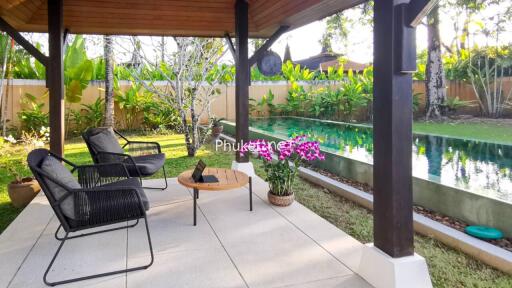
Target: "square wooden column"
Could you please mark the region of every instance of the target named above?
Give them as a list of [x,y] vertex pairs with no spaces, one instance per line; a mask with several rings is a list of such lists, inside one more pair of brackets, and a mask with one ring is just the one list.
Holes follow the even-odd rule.
[[[248,27],[248,4],[246,0],[237,0],[235,6],[236,60],[235,94],[236,122],[236,142],[239,148],[240,148],[243,143],[247,143],[249,136],[249,94],[250,72],[248,53],[248,38],[249,34]],[[241,163],[248,163],[248,155],[242,156],[237,150],[236,155],[236,162]]]
[[407,30],[404,19],[403,6],[398,5],[399,0],[376,0],[374,8],[374,156],[374,245],[393,258],[414,255],[413,238],[412,176],[412,75],[401,68],[408,66],[403,62],[415,47],[414,31]]
[[48,0],[48,23],[49,55],[48,68],[49,107],[50,144],[50,150],[56,154],[62,156],[64,151],[64,84],[63,45],[64,39],[63,16],[63,0]]

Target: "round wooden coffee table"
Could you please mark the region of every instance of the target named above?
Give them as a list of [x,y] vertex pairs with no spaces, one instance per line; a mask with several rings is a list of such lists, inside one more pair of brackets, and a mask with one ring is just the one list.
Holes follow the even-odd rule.
[[221,168],[207,168],[203,171],[203,175],[213,175],[220,181],[213,183],[195,182],[191,177],[194,170],[188,170],[180,174],[177,179],[180,184],[188,188],[192,188],[194,192],[193,199],[193,205],[194,227],[197,223],[197,200],[199,197],[199,190],[210,191],[216,191],[229,190],[239,188],[249,184],[249,199],[250,211],[253,211],[252,198],[252,178],[240,171],[236,170]]

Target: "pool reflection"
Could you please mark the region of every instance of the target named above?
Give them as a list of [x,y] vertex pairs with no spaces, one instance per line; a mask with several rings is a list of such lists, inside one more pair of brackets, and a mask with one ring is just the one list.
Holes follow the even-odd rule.
[[[413,147],[413,175],[446,185],[464,189],[483,195],[512,203],[512,146],[500,144],[427,135],[414,135],[412,143]],[[371,128],[359,126],[297,118],[278,117],[280,118],[252,119],[250,123],[251,127],[282,138],[292,137],[298,135],[307,135],[310,139],[320,141],[322,149],[344,156],[371,164],[373,160],[373,133]]]

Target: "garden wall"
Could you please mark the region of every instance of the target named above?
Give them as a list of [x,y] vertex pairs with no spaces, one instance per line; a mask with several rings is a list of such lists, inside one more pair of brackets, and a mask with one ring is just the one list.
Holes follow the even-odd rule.
[[[4,95],[6,89],[9,89],[8,100],[6,111],[9,126],[18,128],[19,124],[17,114],[21,109],[28,106],[21,101],[26,93],[30,93],[38,97],[44,94],[46,90],[45,81],[41,80],[13,80],[12,84],[8,88],[4,84]],[[220,93],[212,103],[211,111],[215,116],[225,118],[230,120],[235,119],[235,88],[233,84],[218,86]],[[286,103],[286,99],[289,87],[289,83],[285,81],[279,81],[275,82],[253,82],[249,89],[250,97],[259,101],[270,89],[275,96],[273,104],[279,104]],[[475,105],[460,108],[457,114],[467,114],[476,116],[480,115],[480,113],[475,94],[471,85],[463,82],[455,81],[449,81],[447,93],[449,97],[459,97],[460,100],[471,101]],[[92,103],[99,97],[104,97],[104,81],[92,81],[88,87],[83,92],[82,104],[88,104]],[[413,86],[414,93],[421,93],[420,97],[420,107],[419,111],[424,111],[425,103],[425,86],[423,81],[414,81]],[[122,110],[116,105],[115,111],[116,115],[117,127],[121,129],[126,127]],[[309,83],[299,83],[309,89],[329,85],[327,81],[322,83],[313,85]],[[508,77],[504,82],[504,90],[507,91],[512,88],[512,77]],[[130,86],[130,81],[120,81],[121,89],[126,89]],[[254,116],[267,116],[269,112],[265,109],[261,112],[253,112]],[[140,120],[136,122],[135,128],[139,127],[142,123],[142,115],[139,115]],[[71,109],[80,109],[80,104],[70,104]],[[507,117],[512,117],[512,110],[509,109],[506,114]],[[366,111],[361,111],[359,117],[362,118],[366,115]],[[41,102],[47,103],[49,99],[41,98]],[[44,110],[47,111],[49,105],[45,104]],[[208,120],[204,116],[202,121]]]
[[[4,91],[3,96],[6,97],[6,91],[8,91],[7,98],[7,106],[2,110],[6,112],[7,126],[11,128],[19,127],[20,123],[18,116],[18,113],[23,109],[30,109],[30,104],[24,103],[25,94],[28,93],[38,97],[38,103],[44,103],[43,111],[48,112],[48,96],[43,97],[47,90],[44,80],[31,80],[15,79],[9,87],[4,86]],[[95,102],[98,97],[104,98],[104,81],[91,81],[90,85],[83,91],[82,99],[81,103],[73,104],[66,104],[66,108],[70,108],[74,110],[79,110],[82,108],[81,104],[91,104]],[[116,125],[120,128],[126,128],[126,124],[124,120],[124,111],[116,105],[115,107]],[[130,85],[128,81],[120,81],[121,90],[128,89]],[[142,114],[137,116],[139,120],[135,122],[137,127],[142,124]],[[67,121],[71,119],[66,119]]]

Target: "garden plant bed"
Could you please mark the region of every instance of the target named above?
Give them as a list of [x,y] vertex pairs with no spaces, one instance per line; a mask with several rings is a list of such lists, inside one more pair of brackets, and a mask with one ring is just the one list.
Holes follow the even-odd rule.
[[[413,208],[414,212],[420,214],[433,220],[457,230],[463,232],[465,227],[470,225],[458,219],[448,216],[418,205],[414,205]],[[308,168],[325,176],[370,194],[373,194],[373,190],[370,185],[335,175],[332,173],[316,168],[312,167],[308,167]],[[512,252],[512,238],[504,238],[499,240],[488,240],[480,239],[496,246],[507,250]]]

